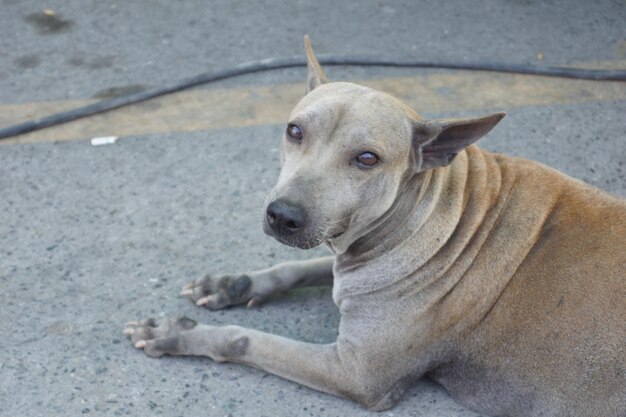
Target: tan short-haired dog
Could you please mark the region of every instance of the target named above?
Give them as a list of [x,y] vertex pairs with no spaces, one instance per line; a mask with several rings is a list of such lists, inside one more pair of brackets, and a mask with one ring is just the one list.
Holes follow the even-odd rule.
[[307,248],[326,243],[334,253],[333,257],[281,264],[269,269],[231,276],[205,277],[186,286],[182,293],[202,305],[215,309],[235,304],[260,302],[272,294],[298,286],[333,284],[333,298],[341,313],[338,341],[327,345],[304,343],[236,326],[214,327],[185,318],[130,322],[125,331],[147,355],[199,355],[253,366],[325,392],[354,399],[369,409],[385,410],[399,401],[410,382],[426,374],[444,386],[459,402],[473,409],[497,416],[626,416],[626,202],[540,164],[484,151],[473,144],[502,120],[502,113],[471,119],[425,121],[400,101],[380,91],[345,82],[329,83],[306,38],[309,63],[308,92],[292,113],[283,140],[281,175],[267,202],[264,231],[287,245]]

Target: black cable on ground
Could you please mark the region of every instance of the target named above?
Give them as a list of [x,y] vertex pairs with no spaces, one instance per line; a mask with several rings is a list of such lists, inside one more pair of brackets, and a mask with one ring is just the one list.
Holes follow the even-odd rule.
[[[0,140],[104,112],[128,105],[220,80],[258,72],[293,67],[306,66],[308,62],[302,57],[288,57],[286,58],[272,58],[240,64],[232,67],[214,70],[167,87],[122,96],[97,102],[89,105],[0,129]],[[353,56],[336,56],[329,55],[318,58],[322,65],[367,66],[373,66],[407,68],[438,68],[462,70],[474,70],[534,75],[604,81],[626,81],[626,70],[595,70],[555,67],[539,67],[531,65],[476,62],[401,60]]]

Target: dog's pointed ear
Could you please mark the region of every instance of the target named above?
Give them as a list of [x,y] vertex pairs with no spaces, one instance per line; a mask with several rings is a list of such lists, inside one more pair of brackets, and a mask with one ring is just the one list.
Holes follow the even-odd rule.
[[318,61],[313,51],[309,37],[305,34],[304,40],[307,57],[308,76],[307,77],[307,93],[308,93],[321,85],[329,82],[329,81],[324,71]]
[[413,121],[413,147],[415,154],[416,171],[420,172],[448,165],[455,158],[458,153],[484,136],[504,117],[506,113],[502,112],[478,118],[462,119],[443,119],[428,121]]

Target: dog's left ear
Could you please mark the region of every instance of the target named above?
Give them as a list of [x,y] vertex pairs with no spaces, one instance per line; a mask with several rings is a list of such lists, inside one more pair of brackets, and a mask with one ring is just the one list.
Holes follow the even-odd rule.
[[307,57],[307,65],[308,69],[307,84],[307,94],[311,91],[323,84],[328,83],[329,81],[324,71],[318,61],[313,51],[309,37],[306,34],[304,37],[305,46]]
[[502,112],[478,118],[464,119],[443,119],[428,121],[413,121],[413,147],[415,154],[416,171],[420,172],[448,165],[462,150],[475,142],[485,135],[504,117],[506,113]]

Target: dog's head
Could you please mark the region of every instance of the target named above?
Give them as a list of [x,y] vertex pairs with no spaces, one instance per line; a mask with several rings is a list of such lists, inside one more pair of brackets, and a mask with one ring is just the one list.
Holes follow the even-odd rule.
[[269,195],[265,209],[264,231],[284,244],[301,248],[308,248],[338,239],[352,241],[360,236],[365,228],[389,210],[401,192],[403,183],[426,171],[448,165],[458,153],[490,131],[505,115],[500,113],[480,118],[424,121],[406,105],[388,94],[355,84],[343,82],[330,83],[313,52],[309,40],[305,37],[308,66],[307,93],[293,110],[284,134],[281,153],[281,171],[277,184]]

